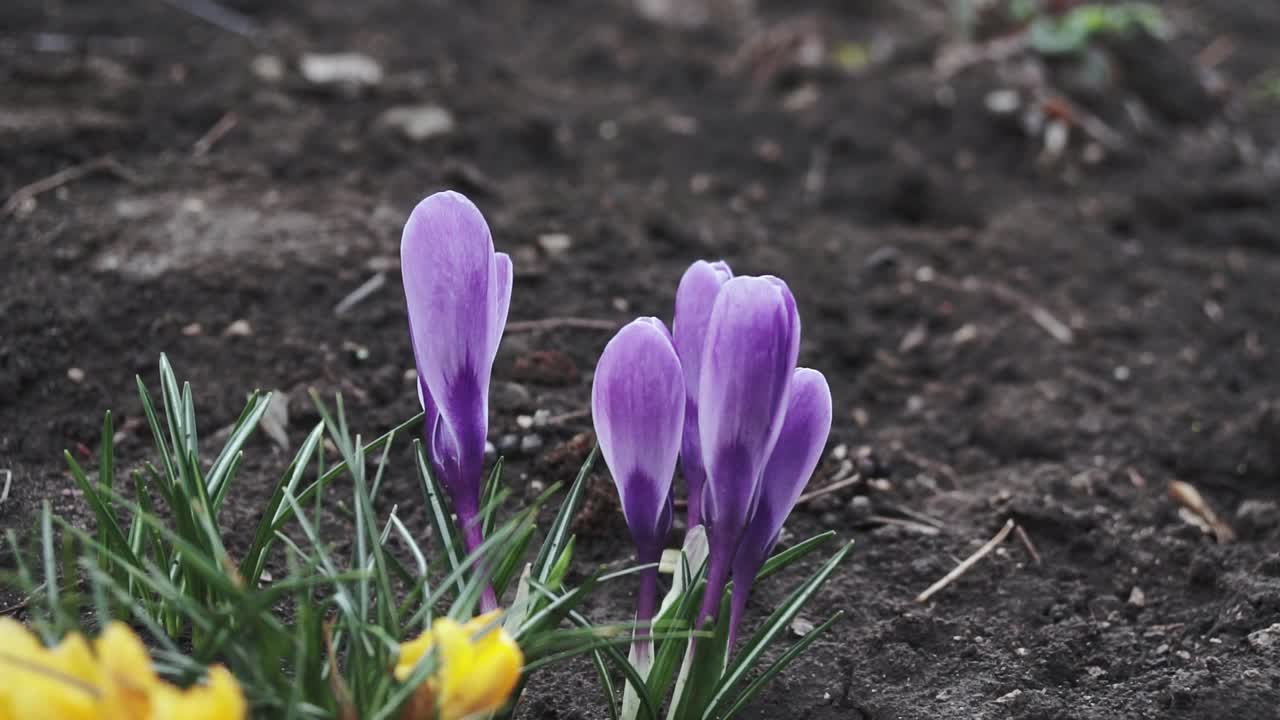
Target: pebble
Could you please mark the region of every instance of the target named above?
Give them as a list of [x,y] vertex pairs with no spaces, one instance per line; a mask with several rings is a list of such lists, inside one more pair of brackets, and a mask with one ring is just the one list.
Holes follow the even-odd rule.
[[72,367],[67,370],[67,378],[74,383],[79,384],[83,382],[85,378],[85,371],[77,367]]
[[183,327],[181,330],[182,335],[189,337],[199,336],[203,334],[203,328],[201,324],[197,322],[193,322]]
[[1261,538],[1269,531],[1280,526],[1280,505],[1275,501],[1250,499],[1243,501],[1237,509],[1235,521],[1235,528],[1243,538],[1250,539]]
[[1020,110],[1022,103],[1021,98],[1017,90],[1011,89],[999,89],[988,93],[985,98],[985,105],[991,113],[999,115],[1009,115]]
[[299,67],[304,78],[315,85],[374,86],[380,84],[383,78],[383,69],[377,61],[364,54],[352,52],[327,54],[309,53],[301,57]]
[[533,426],[538,428],[545,427],[549,422],[551,415],[549,411],[545,409],[538,409],[533,416]]
[[803,637],[814,631],[815,625],[810,621],[801,617],[796,617],[790,624],[790,628],[795,635],[799,637]]
[[226,337],[245,337],[250,336],[254,333],[252,327],[248,321],[244,319],[238,319],[230,324],[223,330],[222,335]]
[[1272,652],[1280,650],[1280,623],[1275,623],[1268,627],[1251,632],[1247,637],[1249,645],[1255,650],[1259,652]]
[[437,105],[394,106],[382,113],[378,120],[379,125],[397,130],[411,141],[420,142],[452,132],[457,127],[452,113],[447,109]]
[[518,383],[507,381],[497,381],[491,387],[491,401],[496,409],[510,411],[525,406],[532,401],[532,394],[525,386]]
[[516,419],[516,423],[519,428],[527,430],[534,426],[534,418],[529,415],[519,415]]
[[520,442],[520,450],[525,453],[533,453],[540,449],[543,445],[543,441],[540,435],[534,434],[528,434],[523,437]]
[[848,506],[849,513],[855,523],[866,520],[872,513],[872,508],[871,503],[868,497],[864,495],[858,495],[853,497]]
[[486,459],[492,459],[496,457],[497,453],[497,448],[492,442],[486,441],[484,452]]
[[517,448],[520,444],[520,437],[515,434],[504,434],[499,439],[497,445],[497,449],[503,453],[507,453]]
[[835,446],[831,451],[830,456],[833,460],[842,461],[848,457],[849,449],[847,444],[842,443]]
[[549,255],[559,255],[569,250],[572,244],[572,239],[568,234],[562,233],[547,233],[539,236],[537,241],[540,247]]
[[278,82],[284,78],[286,70],[284,63],[279,57],[267,54],[257,55],[252,61],[251,68],[255,76],[266,82]]
[[1146,604],[1146,597],[1144,592],[1139,587],[1135,586],[1131,590],[1128,599],[1128,604],[1138,608],[1143,608]]

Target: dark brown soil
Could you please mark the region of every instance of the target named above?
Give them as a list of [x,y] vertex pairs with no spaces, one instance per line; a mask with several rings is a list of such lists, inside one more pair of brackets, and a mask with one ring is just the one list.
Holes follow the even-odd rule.
[[[438,2],[230,1],[263,30],[256,43],[155,0],[97,3],[7,0],[0,12],[0,200],[35,180],[109,154],[119,163],[7,208],[0,227],[0,467],[14,474],[0,524],[26,532],[42,498],[73,516],[79,509],[59,452],[90,454],[104,409],[113,408],[126,462],[147,454],[132,374],[154,381],[160,351],[193,383],[207,438],[233,421],[249,388],[287,390],[294,443],[315,422],[304,389],[344,392],[353,422],[369,437],[414,413],[416,403],[396,258],[400,225],[417,198],[445,186],[467,191],[488,215],[499,247],[516,258],[513,322],[577,316],[621,322],[638,313],[669,317],[676,280],[692,259],[724,257],[740,272],[781,274],[796,291],[805,328],[802,361],[830,377],[838,408],[831,446],[870,447],[889,478],[807,502],[790,521],[794,536],[832,527],[858,547],[804,617],[815,622],[842,608],[848,617],[757,701],[750,718],[1280,719],[1280,109],[1261,80],[1279,64],[1280,8],[1273,0],[1176,0],[1165,7],[1179,33],[1170,44],[1119,41],[1108,86],[1076,87],[1073,68],[1050,64],[1051,80],[1123,135],[1123,145],[1100,155],[1076,134],[1057,163],[1041,159],[1041,142],[986,109],[987,93],[1013,83],[1010,66],[984,62],[944,80],[932,68],[948,29],[938,2],[762,2],[756,11],[689,30],[648,22],[619,0]],[[507,333],[495,375],[493,441],[505,448],[521,414],[551,413],[538,450],[510,452],[517,489],[565,478],[575,452],[560,447],[585,429],[590,370],[609,333],[569,326]],[[588,670],[543,674],[529,691],[523,718],[589,718],[603,714]],[[386,70],[379,85],[351,91],[313,87],[296,69],[302,52],[365,52]],[[249,519],[288,454],[256,438],[226,520]],[[925,606],[912,599],[1011,519],[1021,524],[1042,558],[1037,564],[1015,536]],[[620,562],[625,532],[602,491],[581,523],[583,562]],[[457,121],[453,132],[415,144],[378,120],[391,106],[443,105]],[[1166,487],[1175,479],[1196,485],[1238,535],[1222,545],[1181,516]],[[871,65],[855,73],[794,63],[796,48],[817,34],[832,52],[848,42],[870,50]],[[402,451],[381,503],[426,530],[411,465]],[[590,609],[600,619],[628,617],[631,588],[617,585]],[[333,306],[379,271],[387,284],[339,318]],[[941,521],[937,536],[871,519],[908,513]],[[757,611],[780,597],[798,573],[770,581],[754,600]],[[202,155],[192,149],[228,112],[238,121]],[[834,457],[821,465],[811,490],[833,481],[842,466]],[[568,234],[568,250],[547,252],[539,237]],[[76,42],[63,52],[38,33],[62,33]],[[264,78],[267,55],[284,65],[280,79]]]

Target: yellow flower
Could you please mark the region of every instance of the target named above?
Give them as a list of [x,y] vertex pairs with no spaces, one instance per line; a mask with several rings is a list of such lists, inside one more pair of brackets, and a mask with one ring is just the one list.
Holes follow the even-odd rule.
[[211,668],[208,683],[182,691],[158,679],[144,644],[126,625],[113,623],[90,645],[81,635],[71,633],[55,648],[45,648],[25,627],[11,620],[0,618],[0,720],[243,720],[248,712],[239,685],[223,667]]
[[247,716],[247,704],[239,686],[234,678],[224,667],[216,666],[209,670],[207,684],[180,691],[170,686],[163,686],[153,697],[152,720],[241,720]]
[[408,679],[418,661],[433,651],[437,652],[435,670],[402,711],[403,720],[459,720],[477,714],[495,711],[505,705],[519,678],[523,665],[523,654],[512,636],[498,623],[500,612],[496,610],[461,624],[447,618],[438,618],[429,630],[416,639],[401,646],[394,674],[402,682]]
[[47,718],[59,720],[96,720],[99,716],[99,705],[102,695],[97,682],[98,670],[89,645],[81,635],[69,635],[55,648],[46,648],[25,628],[16,622],[8,619],[0,621],[0,666],[4,666],[0,678],[0,719],[25,720],[29,718]]

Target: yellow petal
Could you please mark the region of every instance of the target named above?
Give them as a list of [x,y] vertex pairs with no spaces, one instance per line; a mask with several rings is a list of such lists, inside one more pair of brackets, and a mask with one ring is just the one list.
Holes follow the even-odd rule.
[[95,642],[95,651],[101,672],[103,695],[103,713],[113,717],[147,718],[151,712],[151,695],[161,684],[154,670],[148,651],[139,638],[124,623],[112,622]]
[[0,708],[16,720],[30,718],[56,718],[60,720],[96,720],[99,716],[99,702],[102,696],[98,682],[98,670],[88,644],[80,634],[69,635],[54,649],[45,649],[31,637],[8,626],[0,635],[0,650],[3,654],[3,690],[0,695]]
[[519,678],[523,665],[523,656],[516,642],[498,623],[502,611],[492,611],[461,624],[448,618],[438,618],[429,631],[401,647],[395,670],[397,679],[404,681],[421,658],[434,650],[437,654],[435,673],[418,690],[402,712],[402,720],[425,720],[434,716],[438,720],[459,720],[476,714],[494,711],[505,705]]
[[478,636],[461,629],[462,633],[455,637],[460,643],[450,647],[441,639],[442,652],[447,647],[438,675],[441,681],[441,690],[439,700],[439,720],[458,720],[475,714],[494,711],[505,705],[519,678],[523,663],[523,656],[516,642],[504,629],[493,624],[494,618],[489,618],[479,626],[490,628]]
[[477,636],[497,624],[502,614],[502,610],[495,609],[489,612],[471,619],[464,625],[464,629],[473,636]]
[[243,720],[247,715],[247,704],[239,685],[232,675],[221,665],[210,668],[206,683],[181,691],[165,684],[157,686],[152,695],[154,704],[150,720]]
[[394,670],[394,674],[397,680],[402,682],[408,679],[419,660],[430,652],[434,644],[432,630],[426,630],[417,639],[401,645]]

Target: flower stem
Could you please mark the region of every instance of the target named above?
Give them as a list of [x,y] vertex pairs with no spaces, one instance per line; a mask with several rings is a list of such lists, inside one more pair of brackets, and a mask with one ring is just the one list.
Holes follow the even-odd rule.
[[728,580],[729,564],[723,557],[724,553],[712,553],[709,559],[709,566],[706,587],[700,612],[698,625],[700,626],[710,620],[714,620],[718,613],[722,596]]
[[[479,517],[464,518],[460,515],[459,520],[463,528],[463,535],[464,545],[468,556],[472,555],[480,548],[484,541],[481,522]],[[479,601],[479,609],[482,614],[497,609],[497,600],[492,585],[486,582]],[[487,572],[486,558],[478,558],[473,569],[476,572]]]

